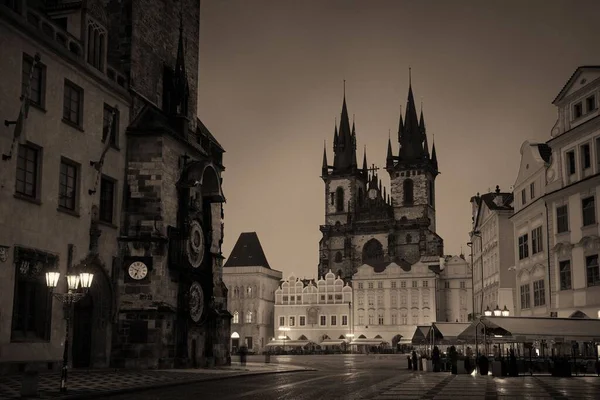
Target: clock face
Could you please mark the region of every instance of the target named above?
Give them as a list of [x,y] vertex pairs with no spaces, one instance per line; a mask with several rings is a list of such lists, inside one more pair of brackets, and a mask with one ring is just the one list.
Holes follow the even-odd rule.
[[371,199],[375,199],[377,196],[377,190],[375,189],[370,189],[368,193],[369,198]]
[[189,295],[189,310],[191,319],[195,322],[199,322],[203,314],[204,308],[204,296],[202,288],[198,282],[193,282],[190,288]]
[[204,234],[201,226],[198,221],[192,221],[190,228],[187,249],[188,260],[190,264],[194,269],[200,267],[204,257]]
[[128,271],[129,275],[132,279],[139,280],[143,279],[147,276],[148,270],[147,265],[140,261],[136,261],[130,264]]

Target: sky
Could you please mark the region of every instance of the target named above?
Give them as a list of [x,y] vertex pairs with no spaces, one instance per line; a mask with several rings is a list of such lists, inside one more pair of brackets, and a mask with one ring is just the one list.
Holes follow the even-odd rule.
[[[345,79],[348,113],[355,116],[359,161],[366,145],[368,162],[384,168],[389,131],[396,139],[401,105],[405,110],[411,68],[413,89],[418,108],[422,101],[429,142],[435,141],[440,173],[436,180],[437,233],[444,239],[444,254],[467,253],[471,220],[470,197],[496,189],[510,191],[518,172],[521,144],[526,140],[547,142],[558,113],[552,101],[579,65],[600,65],[600,53],[598,49],[600,2],[596,0],[539,0],[470,1],[447,0],[397,1],[369,0],[202,0],[200,28],[199,116],[227,151],[224,156],[223,190],[226,197],[223,254],[228,257],[240,233],[256,231],[272,268],[297,276],[316,277],[318,260],[319,225],[324,223],[324,182],[320,179],[324,140],[330,163],[333,159],[332,141],[336,117],[339,123]],[[379,174],[389,193],[389,176],[385,173]],[[392,141],[394,153],[398,152],[397,140]]]

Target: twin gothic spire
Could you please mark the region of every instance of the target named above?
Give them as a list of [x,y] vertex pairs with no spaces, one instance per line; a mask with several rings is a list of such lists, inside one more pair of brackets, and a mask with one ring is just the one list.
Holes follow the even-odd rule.
[[[394,156],[390,138],[388,144],[386,162],[386,169],[389,171],[411,165],[427,165],[431,167],[434,173],[438,174],[438,169],[435,145],[434,143],[430,155],[422,107],[421,108],[420,117],[418,117],[411,83],[409,83],[408,99],[404,118],[400,114],[398,133],[398,140],[400,147],[398,156]],[[336,122],[335,126],[333,143],[334,157],[333,167],[328,165],[327,160],[326,149],[324,149],[322,171],[323,176],[329,175],[329,169],[334,175],[351,174],[359,172],[367,175],[366,148],[364,156],[362,169],[358,170],[356,152],[356,134],[354,120],[351,129],[347,108],[344,87],[344,94],[339,131]]]

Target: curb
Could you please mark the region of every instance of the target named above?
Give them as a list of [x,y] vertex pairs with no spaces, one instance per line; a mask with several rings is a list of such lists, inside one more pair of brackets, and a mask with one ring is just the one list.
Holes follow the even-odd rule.
[[109,390],[100,392],[68,395],[57,397],[57,400],[74,400],[99,398],[136,392],[141,392],[149,390],[173,387],[196,383],[211,381],[218,381],[227,379],[252,376],[281,374],[310,371],[317,371],[316,369],[306,368],[300,369],[293,369],[281,371],[250,372],[242,373],[238,373],[222,376],[208,377],[170,382],[159,383],[143,386],[135,386],[126,388]]

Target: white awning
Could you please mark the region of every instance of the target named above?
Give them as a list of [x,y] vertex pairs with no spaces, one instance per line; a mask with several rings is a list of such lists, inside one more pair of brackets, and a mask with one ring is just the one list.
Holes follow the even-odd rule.
[[326,339],[322,341],[319,345],[324,346],[340,345],[345,342],[343,339]]
[[310,341],[306,340],[272,340],[265,346],[268,347],[273,347],[277,346],[284,347],[282,346],[291,347],[300,347],[306,345],[310,343]]
[[388,343],[382,339],[375,339],[359,338],[354,340],[349,344],[352,345],[366,345],[375,346],[380,345]]
[[449,343],[455,343],[465,341],[458,339],[458,336],[466,330],[471,324],[467,322],[468,323],[464,323],[438,322],[432,323],[439,331],[443,335],[442,339],[436,339],[435,343],[442,343],[440,344]]
[[564,342],[575,340],[596,341],[600,342],[600,319],[543,318],[529,317],[481,317],[479,320],[473,321],[467,329],[457,336],[460,339],[474,339],[476,334],[483,335],[484,330],[490,340],[521,342],[528,342],[541,339],[552,340],[556,342]]

